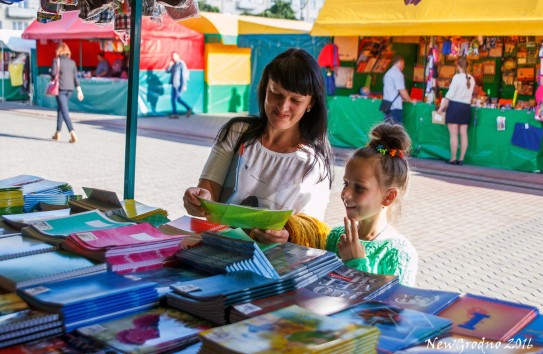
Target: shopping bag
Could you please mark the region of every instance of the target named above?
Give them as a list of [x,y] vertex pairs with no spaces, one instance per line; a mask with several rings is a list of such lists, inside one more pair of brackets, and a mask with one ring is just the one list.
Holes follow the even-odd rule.
[[442,124],[442,125],[446,124],[445,119],[445,112],[432,111],[432,123],[435,124]]
[[46,96],[58,96],[59,92],[59,81],[57,77],[53,77],[49,82],[46,88]]

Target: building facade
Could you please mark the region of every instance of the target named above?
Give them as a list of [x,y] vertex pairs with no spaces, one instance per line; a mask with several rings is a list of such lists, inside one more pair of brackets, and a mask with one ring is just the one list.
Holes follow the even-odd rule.
[[[206,4],[219,8],[222,13],[239,14],[246,12],[253,14],[258,14],[269,8],[274,4],[274,0],[205,0]],[[297,18],[297,19],[313,23],[316,19],[325,0],[285,0],[290,3],[292,8]]]
[[0,4],[0,29],[23,30],[36,18],[37,11],[40,3],[39,0],[26,0],[10,5]]

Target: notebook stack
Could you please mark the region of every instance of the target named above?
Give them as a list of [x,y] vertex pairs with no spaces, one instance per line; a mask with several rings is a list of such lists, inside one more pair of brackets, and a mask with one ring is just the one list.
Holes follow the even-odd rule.
[[37,182],[25,184],[22,186],[24,198],[24,212],[32,212],[40,202],[45,202],[51,204],[67,204],[67,202],[74,194],[72,187],[68,183],[48,180],[45,179]]
[[29,225],[30,222],[44,220],[61,217],[70,216],[70,209],[61,209],[59,210],[45,211],[41,211],[28,213],[24,213],[8,215],[3,215],[2,217],[5,222],[16,229],[20,229]]
[[136,222],[141,223],[145,222],[157,227],[170,221],[168,218],[168,213],[165,209],[149,206],[132,199],[126,199],[120,202],[128,218],[129,219]]
[[46,282],[74,278],[83,275],[99,272],[106,269],[106,265],[102,263],[98,264],[81,256],[63,251],[56,250],[47,252],[9,259],[0,261],[0,287],[4,289],[12,292],[24,287],[32,286]]
[[59,315],[47,313],[30,309],[26,303],[18,296],[14,293],[0,295],[0,348],[6,347],[38,338],[57,334],[62,332],[62,323],[59,319]]
[[35,238],[49,243],[58,245],[66,239],[70,233],[92,231],[131,225],[134,224],[129,222],[120,222],[114,221],[107,217],[101,212],[96,210],[67,216],[32,222],[27,226],[22,229],[23,235]]
[[255,242],[231,238],[217,233],[205,232],[202,235],[202,243],[192,248],[184,249],[177,254],[179,260],[191,266],[213,274],[217,274],[242,270],[252,271],[262,276],[273,279],[290,279],[294,281],[296,287],[302,287],[313,282],[343,264],[334,253],[323,250],[314,249],[290,243],[280,244],[263,252]]
[[77,332],[98,343],[123,353],[161,353],[174,351],[198,341],[198,335],[201,331],[214,327],[211,323],[188,314],[174,309],[159,307],[98,324],[79,328]]
[[287,293],[272,296],[234,306],[229,314],[229,322],[236,322],[270,312],[286,306],[297,305],[322,315],[329,315],[341,311],[368,300],[398,284],[398,278],[394,276],[368,273],[356,270],[342,265],[314,282],[302,288],[296,289]]
[[295,285],[292,280],[285,280],[269,279],[249,271],[237,271],[213,276],[205,278],[176,283],[170,286],[172,292],[166,295],[169,305],[179,309],[201,317],[218,324],[226,324],[225,312],[229,306],[241,302],[250,301],[264,297],[266,297],[285,292],[293,289]]
[[66,280],[43,283],[38,286],[21,289],[18,294],[33,307],[43,311],[60,314],[66,331],[70,331],[77,328],[120,317],[136,312],[150,308],[158,304],[158,294],[155,289],[155,284],[144,280],[134,280],[115,273],[107,271],[80,277],[76,281]]
[[4,237],[0,238],[0,261],[20,257],[52,251],[57,248],[54,246],[38,240],[20,235],[14,235],[12,236]]
[[11,214],[17,214],[23,212],[24,204],[23,192],[21,187],[4,187],[0,189],[0,215]]
[[378,302],[365,302],[344,311],[331,315],[332,318],[348,321],[362,325],[376,327],[381,333],[377,346],[378,350],[385,352],[393,352],[410,347],[442,335],[449,333],[452,327],[452,321],[448,319],[425,313],[413,310],[401,308]]
[[119,272],[132,272],[146,268],[161,268],[165,264],[176,261],[175,254],[180,250],[180,243],[184,236],[171,236],[163,234],[160,230],[147,223],[138,224],[114,228],[92,231],[81,232],[70,234],[66,241],[62,243],[62,248],[101,262],[106,262],[111,270]]
[[185,268],[173,266],[167,266],[162,268],[142,271],[135,272],[125,275],[125,277],[137,280],[144,279],[155,283],[155,289],[158,291],[160,298],[171,292],[170,285],[180,282],[204,278],[209,276],[206,274]]
[[375,327],[357,325],[351,321],[346,321],[316,314],[295,305],[240,322],[204,331],[199,334],[202,344],[200,354],[261,353],[332,353],[336,354],[349,353],[374,353],[379,333]]

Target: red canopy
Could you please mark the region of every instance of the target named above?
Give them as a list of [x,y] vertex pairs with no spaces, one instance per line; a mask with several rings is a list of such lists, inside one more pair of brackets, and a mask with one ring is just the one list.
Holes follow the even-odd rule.
[[40,23],[35,20],[26,28],[22,35],[22,38],[27,39],[78,39],[109,38],[107,39],[117,38],[117,36],[113,30],[113,24],[99,26],[95,24],[89,24],[82,22],[82,20],[78,18],[78,11],[62,13],[62,17],[61,20],[45,24]]
[[[204,35],[189,29],[172,20],[165,13],[160,24],[147,17],[142,17],[142,36],[140,54],[140,69],[147,70],[161,70],[167,67],[171,59],[171,52],[177,51],[190,69],[195,70],[204,70]],[[112,25],[107,26],[83,23],[76,12],[67,12],[62,14],[61,20],[45,24],[39,23],[35,20],[23,33],[22,37],[26,39],[49,40],[65,40],[72,52],[72,58],[79,64],[79,52],[82,51],[83,66],[91,66],[96,65],[96,55],[100,50],[99,41],[87,41],[83,44],[72,40],[113,39],[117,38]],[[37,46],[38,58],[38,66],[50,66],[55,54],[56,44],[49,41],[39,41]]]

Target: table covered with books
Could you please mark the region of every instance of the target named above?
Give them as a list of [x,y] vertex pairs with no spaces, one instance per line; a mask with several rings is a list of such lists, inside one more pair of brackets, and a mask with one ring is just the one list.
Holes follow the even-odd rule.
[[543,344],[543,318],[535,306],[471,294],[410,287],[400,284],[397,276],[368,273],[346,267],[334,253],[291,243],[265,245],[254,242],[242,228],[283,226],[291,213],[212,203],[206,206],[210,221],[186,216],[170,221],[165,210],[132,200],[119,200],[115,193],[96,189],[85,189],[86,197],[75,195],[70,184],[24,175],[0,181],[0,325],[0,353],[40,353],[51,352],[82,353],[343,353],[385,353],[403,351],[416,353],[438,348],[440,353],[475,352],[537,352]]

